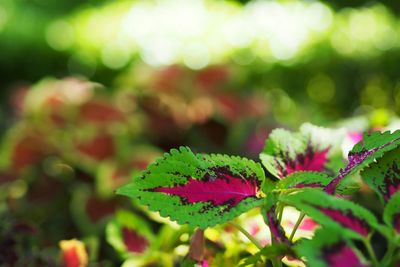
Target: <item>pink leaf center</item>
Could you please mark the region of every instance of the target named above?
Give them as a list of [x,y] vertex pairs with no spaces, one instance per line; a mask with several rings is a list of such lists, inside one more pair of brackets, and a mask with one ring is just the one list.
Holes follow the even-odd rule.
[[299,171],[324,171],[328,160],[328,154],[330,149],[329,147],[323,150],[313,149],[310,143],[306,150],[302,153],[297,154],[295,158],[291,159],[285,154],[285,165],[280,167],[280,171],[279,176],[284,177],[292,173]]
[[325,150],[306,153],[305,155],[301,154],[297,156],[295,160],[290,164],[287,164],[286,167],[287,174],[289,174],[298,171],[323,171],[325,167],[325,165],[327,161],[327,156],[329,149],[325,149]]
[[232,174],[224,172],[226,173],[218,173],[218,177],[213,179],[211,178],[207,180],[200,180],[189,178],[187,183],[185,185],[173,187],[162,187],[154,189],[155,192],[160,192],[172,195],[175,195],[185,199],[188,203],[207,202],[211,202],[216,205],[230,204],[232,207],[237,205],[242,200],[249,197],[255,197],[258,189],[257,183],[255,179],[247,179],[235,177]]

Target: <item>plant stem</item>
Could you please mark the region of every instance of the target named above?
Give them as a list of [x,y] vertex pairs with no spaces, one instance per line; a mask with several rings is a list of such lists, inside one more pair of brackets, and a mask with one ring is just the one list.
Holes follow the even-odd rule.
[[241,226],[235,222],[232,221],[228,223],[238,230],[248,238],[257,248],[261,250],[263,247],[256,239]]
[[360,259],[362,259],[362,261],[367,262],[368,262],[368,260],[365,256],[364,254],[358,247],[353,244],[355,243],[349,242],[353,245],[351,245],[352,248]]
[[382,265],[383,264],[390,262],[390,258],[391,259],[393,258],[393,254],[396,248],[396,245],[394,241],[392,240],[390,240],[388,246],[388,248],[382,260],[381,261]]
[[372,261],[373,265],[373,266],[378,267],[379,267],[379,263],[378,262],[374,251],[370,243],[370,240],[368,239],[363,239],[363,242]]
[[282,204],[278,204],[278,209],[277,207],[278,215],[278,221],[281,222],[282,220],[283,213],[284,209],[284,205]]
[[292,241],[294,237],[297,230],[305,216],[305,213],[301,212],[301,214],[300,214],[296,223],[293,229],[289,238],[289,241]]

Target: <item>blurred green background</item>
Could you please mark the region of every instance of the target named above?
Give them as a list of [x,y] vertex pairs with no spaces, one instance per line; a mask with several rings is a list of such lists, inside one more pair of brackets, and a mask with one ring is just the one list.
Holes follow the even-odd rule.
[[327,119],[336,119],[368,108],[386,108],[399,112],[400,99],[398,78],[399,46],[399,26],[398,13],[400,4],[394,1],[292,1],[101,1],[2,0],[0,4],[0,50],[1,56],[0,73],[3,114],[7,114],[6,104],[15,86],[25,83],[33,83],[47,76],[63,77],[71,75],[80,75],[110,87],[116,86],[117,77],[143,62],[155,68],[163,67],[173,64],[181,64],[193,70],[202,69],[214,64],[225,64],[236,68],[234,87],[244,90],[283,90],[294,102],[290,105],[312,109],[305,119],[318,120],[320,115]]
[[[147,224],[157,239],[150,253],[140,258],[143,262],[125,266],[157,266],[158,260],[169,266],[186,253],[189,229],[163,226],[165,222],[123,199],[114,196],[113,191],[170,148],[187,145],[199,152],[231,153],[256,158],[272,128],[280,126],[294,129],[306,121],[325,126],[341,124],[358,133],[372,129],[381,129],[390,124],[393,129],[393,119],[400,111],[400,1],[316,1],[284,0],[280,1],[166,0],[95,0],[89,1],[67,0],[0,0],[0,135],[2,139],[0,153],[0,235],[0,259],[24,266],[24,260],[42,266],[57,266],[60,239],[81,238],[92,252],[90,256],[92,262],[99,262],[104,266],[119,266],[129,258],[117,232],[123,229],[125,217],[134,216],[140,225]],[[228,251],[219,260],[230,267],[245,249],[219,247],[215,232],[207,236],[216,251]],[[13,232],[22,224],[32,236],[27,241]],[[129,210],[131,215],[115,215],[115,210]],[[357,120],[341,121],[355,116]],[[106,224],[113,229],[106,232]]]

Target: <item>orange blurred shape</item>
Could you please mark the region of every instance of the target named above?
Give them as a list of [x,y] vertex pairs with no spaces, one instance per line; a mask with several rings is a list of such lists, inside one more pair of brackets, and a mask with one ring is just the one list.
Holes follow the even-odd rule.
[[196,81],[199,86],[203,89],[210,90],[216,89],[217,91],[219,86],[228,81],[230,75],[229,71],[226,67],[222,66],[213,66],[215,67],[210,67],[199,72],[196,77]]
[[41,137],[35,134],[31,134],[21,138],[15,145],[12,154],[12,169],[17,172],[18,172],[25,168],[25,167],[33,165],[37,163],[42,159],[44,155],[46,150],[45,145],[42,141]]
[[83,154],[95,160],[101,161],[114,155],[114,147],[113,138],[109,135],[105,134],[101,134],[99,135],[98,135],[92,139],[86,142],[81,142],[76,145],[76,148]]
[[86,103],[81,106],[80,111],[81,119],[91,122],[98,123],[121,122],[125,121],[125,117],[123,113],[115,107],[108,103],[101,101],[95,100],[97,101],[91,101]]
[[163,91],[168,92],[176,91],[179,85],[179,83],[185,75],[184,71],[183,70],[180,66],[176,65],[172,65],[156,73],[152,87],[159,91]]
[[113,200],[105,200],[94,197],[90,197],[87,201],[86,206],[86,212],[88,215],[92,223],[95,223],[108,216],[115,212],[116,208],[116,202]]
[[28,92],[28,86],[20,86],[14,89],[13,89],[10,101],[11,101],[11,105],[13,108],[17,116],[22,116],[24,111],[24,108],[25,98]]
[[84,267],[88,266],[88,256],[84,243],[80,241],[75,239],[70,239],[72,240],[64,240],[60,241],[59,245],[61,249],[62,259],[63,266],[68,267]]

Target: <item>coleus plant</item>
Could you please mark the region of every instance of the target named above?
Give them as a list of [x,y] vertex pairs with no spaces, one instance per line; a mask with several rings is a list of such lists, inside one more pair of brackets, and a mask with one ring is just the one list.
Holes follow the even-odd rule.
[[[362,140],[349,152],[347,161],[341,158],[340,143],[345,133],[340,129],[332,130],[304,124],[296,134],[283,129],[272,130],[260,156],[264,169],[261,164],[245,158],[215,154],[194,154],[187,146],[172,150],[156,161],[128,184],[120,188],[117,193],[131,197],[150,209],[181,224],[185,224],[198,229],[192,241],[190,251],[183,264],[187,266],[198,264],[207,265],[200,254],[204,248],[195,240],[203,240],[197,236],[205,229],[219,224],[228,223],[237,228],[253,242],[260,251],[240,261],[241,266],[256,266],[268,260],[273,266],[282,266],[282,262],[287,263],[294,259],[299,264],[310,266],[398,266],[400,259],[400,131],[379,133],[365,133]],[[264,246],[232,219],[254,208],[258,208],[270,230],[271,242]],[[361,171],[362,180],[377,193],[382,203],[382,220],[377,219],[371,211],[351,200],[350,194],[355,193],[356,174]],[[306,215],[318,224],[319,228],[311,239],[294,239],[295,234]],[[284,206],[291,206],[301,212],[292,232],[285,232],[281,222]],[[371,242],[378,236],[387,240],[384,245]],[[377,244],[387,248],[383,255],[377,255]]]

